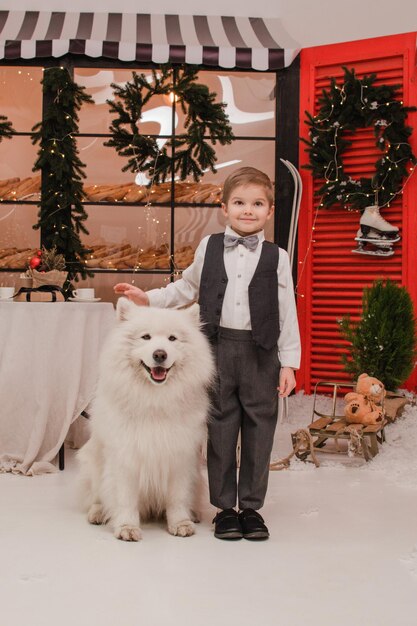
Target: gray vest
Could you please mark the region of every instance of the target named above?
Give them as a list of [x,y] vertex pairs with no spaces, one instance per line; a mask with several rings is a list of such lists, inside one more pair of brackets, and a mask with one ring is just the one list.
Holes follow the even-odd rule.
[[[277,344],[279,332],[278,285],[277,273],[279,254],[279,249],[277,245],[265,240],[262,245],[262,250],[258,264],[249,286],[249,303],[252,334],[256,344],[267,350],[271,349]],[[204,325],[203,329],[210,339],[214,339],[218,331],[223,302],[228,280],[224,263],[224,232],[209,236],[201,277],[199,293],[200,316]]]

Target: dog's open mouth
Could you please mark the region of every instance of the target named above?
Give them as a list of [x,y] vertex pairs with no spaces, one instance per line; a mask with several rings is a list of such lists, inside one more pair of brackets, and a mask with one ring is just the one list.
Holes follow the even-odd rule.
[[142,361],[142,364],[148,373],[153,382],[158,383],[162,383],[166,381],[167,375],[171,368],[165,368],[161,366],[153,367],[152,368],[148,366]]

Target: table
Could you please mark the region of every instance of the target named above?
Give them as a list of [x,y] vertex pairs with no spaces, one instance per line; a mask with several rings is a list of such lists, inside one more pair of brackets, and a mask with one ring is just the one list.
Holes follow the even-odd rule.
[[8,471],[28,475],[56,471],[56,466],[52,463],[62,446],[71,424],[88,406],[93,396],[97,377],[97,363],[103,341],[115,322],[115,312],[112,303],[38,302],[8,302],[0,302],[0,472]]

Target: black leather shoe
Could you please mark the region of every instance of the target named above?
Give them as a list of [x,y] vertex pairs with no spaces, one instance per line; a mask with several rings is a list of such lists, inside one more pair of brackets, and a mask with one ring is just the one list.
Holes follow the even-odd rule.
[[269,532],[261,515],[253,509],[247,508],[242,511],[239,515],[239,519],[241,526],[244,539],[253,540],[265,540],[269,538]]
[[214,525],[215,523],[214,535],[216,538],[230,540],[237,540],[242,538],[242,530],[238,515],[238,513],[233,509],[227,509],[218,513],[213,520]]

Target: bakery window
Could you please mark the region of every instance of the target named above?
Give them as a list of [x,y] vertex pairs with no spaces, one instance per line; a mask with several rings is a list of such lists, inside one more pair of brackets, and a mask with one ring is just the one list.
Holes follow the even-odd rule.
[[[217,173],[206,172],[200,181],[170,179],[158,185],[154,184],[141,172],[121,172],[126,162],[113,148],[105,147],[112,118],[106,101],[113,98],[112,82],[121,85],[132,78],[132,70],[151,74],[149,69],[138,67],[76,67],[72,70],[75,82],[84,87],[94,100],[94,104],[84,105],[79,114],[79,133],[77,143],[81,160],[86,165],[84,186],[88,219],[86,223],[89,234],[82,236],[83,245],[91,251],[86,263],[95,276],[79,282],[80,286],[94,286],[98,296],[106,300],[114,299],[112,286],[121,280],[141,285],[145,289],[162,286],[180,275],[182,270],[192,262],[194,251],[201,237],[224,229],[224,221],[220,206],[223,181],[237,167],[252,165],[264,171],[275,181],[276,167],[276,72],[201,70],[198,79],[217,94],[217,101],[224,101],[235,138],[231,145],[216,145]],[[0,66],[0,115],[6,115],[16,131],[13,138],[0,142],[0,282],[7,285],[16,273],[25,268],[28,260],[40,243],[41,233],[31,227],[36,223],[41,184],[40,174],[31,172],[38,150],[30,141],[31,127],[42,119],[42,67]],[[184,115],[168,95],[155,97],[147,104],[141,125],[141,132],[157,137],[161,146],[174,135],[184,132]],[[274,223],[269,221],[266,237],[274,241]]]
[[11,139],[4,139],[0,144],[0,286],[15,285],[16,272],[26,267],[32,251],[40,246],[40,233],[31,227],[37,222],[38,203],[40,198],[40,174],[34,175],[32,171],[37,152],[31,141],[31,128],[42,118],[42,92],[41,83],[43,72],[41,67],[12,66],[0,66],[0,114],[12,122],[15,133]]

